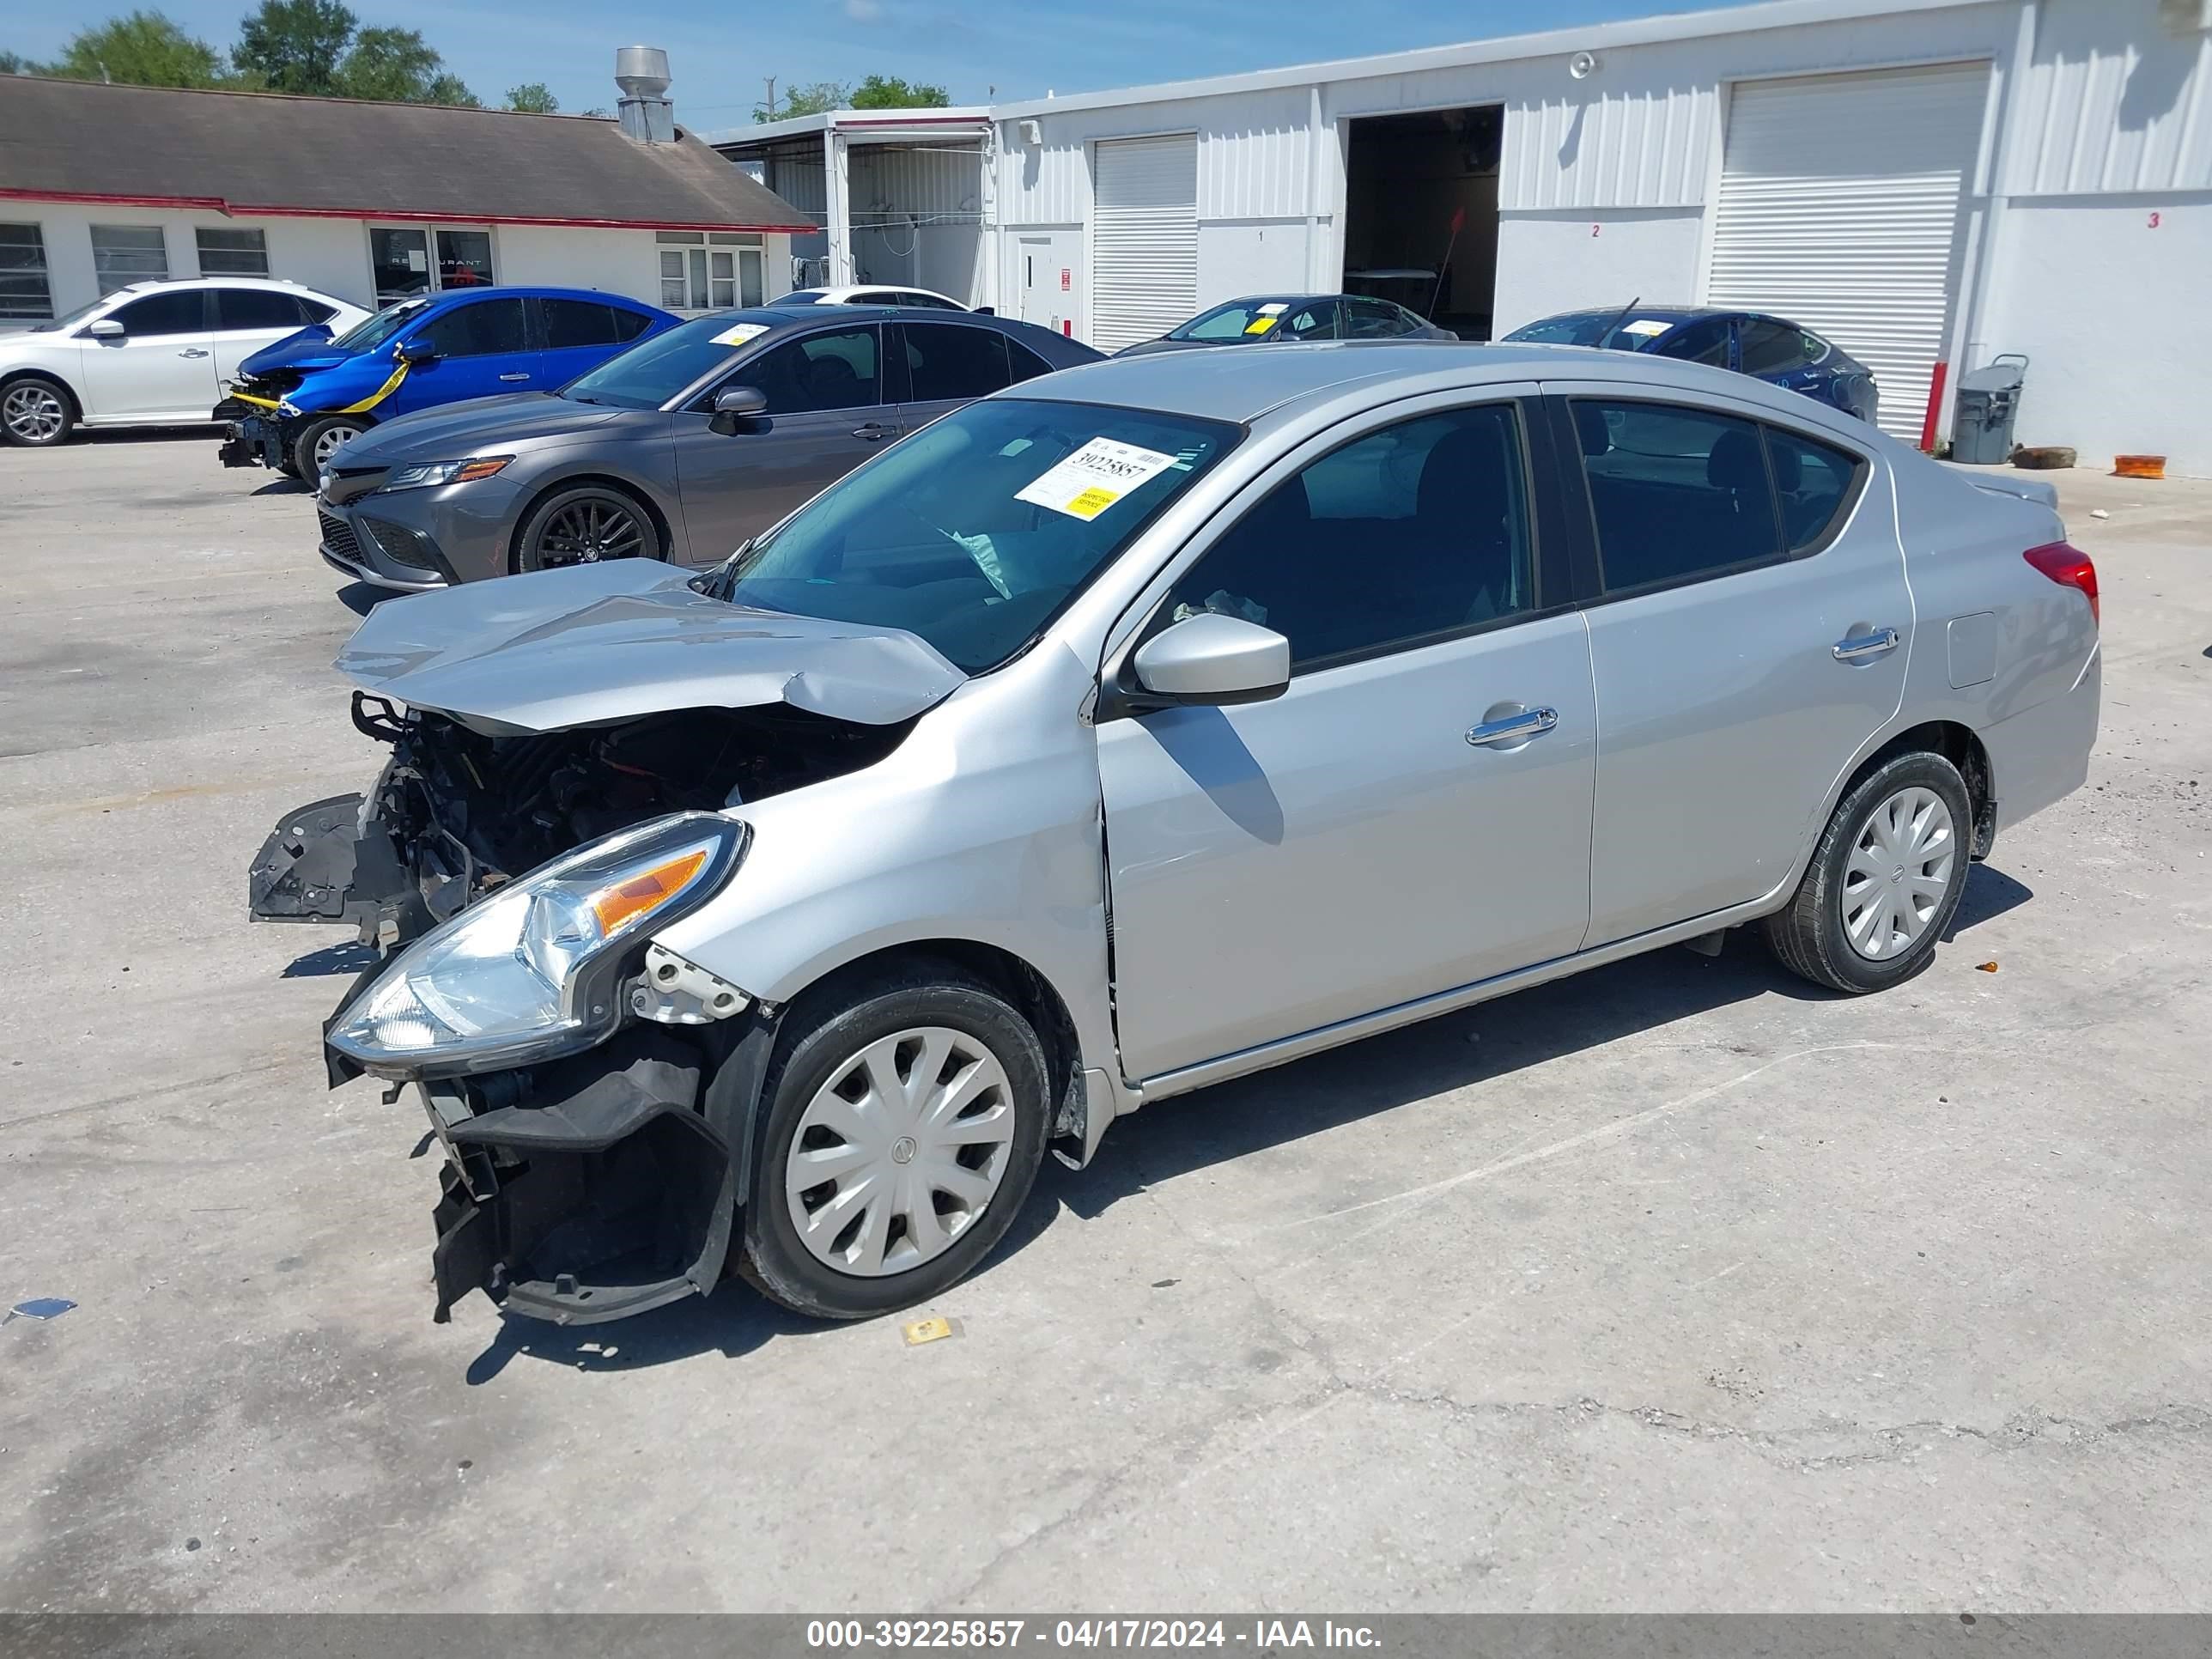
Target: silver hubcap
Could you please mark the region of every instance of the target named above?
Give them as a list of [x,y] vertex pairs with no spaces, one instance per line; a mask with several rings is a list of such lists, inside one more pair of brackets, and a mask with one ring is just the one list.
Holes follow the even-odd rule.
[[635,514],[626,505],[610,497],[587,496],[564,505],[553,514],[538,537],[538,565],[545,567],[640,556],[643,550],[643,534]]
[[313,447],[313,459],[318,473],[341,445],[360,434],[362,428],[353,427],[336,427],[329,429],[319,435]]
[[945,1027],[903,1030],[873,1042],[841,1064],[808,1103],[792,1142],[784,1179],[793,1223],[810,1254],[835,1270],[869,1278],[900,1273],[936,1259],[978,1219],[999,1188],[1009,1162],[1016,1119],[1012,1089],[1001,1062],[974,1036]]
[[32,442],[48,442],[61,433],[65,422],[65,409],[59,397],[49,388],[36,384],[12,387],[0,404],[0,416],[9,431],[21,440]]
[[1911,950],[1928,930],[1948,887],[1958,849],[1953,817],[1941,795],[1917,786],[1893,795],[1878,806],[1863,828],[1846,864],[1840,902],[1844,932],[1856,953],[1870,960],[1888,960]]

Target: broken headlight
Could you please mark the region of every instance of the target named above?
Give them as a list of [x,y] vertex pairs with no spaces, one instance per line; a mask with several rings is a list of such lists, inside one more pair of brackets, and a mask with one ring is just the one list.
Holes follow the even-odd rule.
[[709,813],[684,813],[659,818],[580,847],[476,903],[404,951],[338,1015],[328,1035],[329,1044],[370,1071],[390,1077],[422,1078],[495,1069],[591,1047],[608,1036],[623,1018],[617,986],[629,950],[647,932],[696,908],[720,890],[742,858],[750,832],[747,825]]

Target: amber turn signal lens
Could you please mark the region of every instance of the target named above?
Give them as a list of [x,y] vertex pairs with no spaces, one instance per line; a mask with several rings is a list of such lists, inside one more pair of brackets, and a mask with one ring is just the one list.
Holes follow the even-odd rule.
[[512,457],[502,456],[469,461],[457,472],[453,482],[466,482],[477,480],[495,475],[508,464]]
[[681,891],[707,863],[707,850],[691,851],[599,894],[591,906],[605,934],[611,934],[628,921],[653,909]]

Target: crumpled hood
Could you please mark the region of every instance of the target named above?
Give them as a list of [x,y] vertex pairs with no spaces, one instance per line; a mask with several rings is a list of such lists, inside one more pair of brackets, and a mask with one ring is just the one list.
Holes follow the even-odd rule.
[[282,368],[307,373],[317,373],[351,361],[352,354],[335,349],[327,333],[319,330],[305,329],[258,349],[240,362],[239,374],[241,377],[259,376]]
[[[496,450],[501,445],[587,432],[635,410],[585,404],[539,392],[523,392],[435,405],[386,421],[346,444],[347,469],[462,458]],[[645,411],[656,422],[666,419],[657,411]]]
[[380,603],[363,622],[333,665],[362,689],[418,708],[454,714],[492,732],[542,732],[588,726],[685,708],[753,707],[782,701],[799,709],[863,724],[888,725],[911,718],[944,699],[965,677],[918,636],[901,630],[798,617],[730,605],[694,591],[686,574],[652,561],[623,560],[491,580]]

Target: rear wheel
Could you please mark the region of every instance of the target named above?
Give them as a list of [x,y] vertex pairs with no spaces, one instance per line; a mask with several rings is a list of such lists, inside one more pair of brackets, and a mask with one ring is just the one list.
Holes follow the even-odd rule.
[[322,468],[341,445],[367,430],[369,423],[348,416],[327,416],[310,422],[297,433],[289,451],[295,476],[308,483],[316,479]]
[[1960,902],[1967,873],[1972,808],[1959,771],[1942,755],[1917,752],[1898,756],[1875,769],[1839,801],[1790,905],[1765,921],[1765,936],[1779,960],[1794,972],[1828,988],[1855,994],[1882,990],[1913,975],[1929,960]]
[[66,440],[76,414],[68,392],[52,382],[27,374],[0,383],[0,438],[17,447],[52,447]]
[[922,1302],[965,1277],[1001,1238],[1030,1191],[1045,1145],[1048,1103],[1048,1069],[1038,1036],[1022,1016],[995,993],[949,965],[917,967],[847,988],[811,1011],[796,1008],[763,1085],[766,1127],[744,1214],[742,1274],[775,1301],[810,1316],[863,1318]]
[[516,538],[514,569],[526,572],[623,558],[661,558],[663,551],[657,527],[643,504],[626,491],[610,485],[585,483],[556,489],[537,505],[525,520]]

